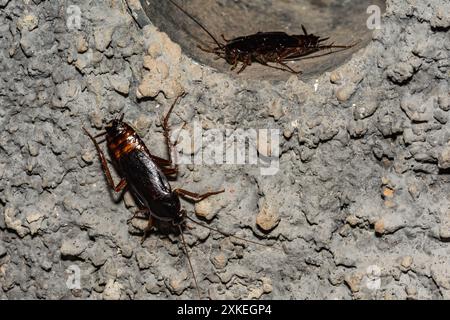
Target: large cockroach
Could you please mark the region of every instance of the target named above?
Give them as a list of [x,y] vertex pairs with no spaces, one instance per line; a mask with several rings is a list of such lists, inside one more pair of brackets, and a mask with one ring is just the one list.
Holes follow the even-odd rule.
[[[232,66],[231,71],[237,67],[239,62],[243,64],[237,72],[239,74],[254,62],[258,63],[262,65],[300,75],[303,71],[296,71],[285,63],[289,61],[294,61],[307,58],[313,58],[322,56],[337,52],[338,51],[331,51],[320,55],[310,56],[312,54],[320,51],[329,50],[334,48],[343,50],[351,48],[357,44],[345,45],[324,44],[330,37],[323,38],[307,32],[305,27],[302,25],[303,34],[294,35],[290,35],[284,32],[260,32],[253,34],[234,38],[229,40],[222,36],[225,43],[220,43],[212,33],[195,18],[175,2],[171,0],[169,1],[197,24],[200,28],[204,30],[217,46],[212,48],[204,48],[199,45],[200,49],[206,52],[212,53],[223,59]],[[282,66],[271,65],[268,63],[274,63]]]
[[[257,242],[230,235],[209,226],[203,224],[188,216],[185,210],[181,208],[179,196],[195,202],[200,201],[210,196],[224,192],[224,190],[199,194],[179,188],[172,190],[167,177],[176,177],[178,170],[177,164],[172,159],[174,145],[170,140],[169,117],[175,105],[180,97],[178,97],[172,105],[163,120],[162,124],[166,144],[169,150],[169,160],[164,159],[151,154],[141,139],[132,127],[123,121],[123,115],[109,122],[105,127],[105,131],[95,136],[91,135],[84,127],[85,132],[95,145],[102,167],[109,185],[115,192],[119,192],[126,187],[131,191],[139,208],[134,217],[139,213],[144,214],[148,220],[148,224],[144,231],[142,242],[144,241],[148,233],[157,222],[166,222],[175,227],[180,234],[184,248],[199,296],[200,292],[184,238],[183,233],[183,226],[187,219],[201,226],[228,236],[252,243],[262,245]],[[119,183],[115,185],[105,156],[96,139],[102,136],[106,136],[107,148],[121,179]]]

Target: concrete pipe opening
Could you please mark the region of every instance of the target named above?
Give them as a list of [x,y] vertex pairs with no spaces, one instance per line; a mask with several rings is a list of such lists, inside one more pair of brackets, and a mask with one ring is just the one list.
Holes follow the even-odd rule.
[[[222,42],[221,34],[229,39],[258,32],[281,31],[291,34],[303,34],[301,24],[305,26],[308,32],[321,37],[329,37],[328,43],[347,45],[360,41],[358,45],[350,49],[316,58],[308,59],[288,63],[293,68],[303,71],[302,78],[309,79],[336,68],[350,59],[353,53],[365,46],[371,40],[373,29],[368,27],[367,22],[371,15],[368,11],[369,7],[381,13],[385,11],[385,0],[377,0],[262,0],[243,1],[237,0],[177,0],[176,2],[206,27],[218,40]],[[141,0],[144,10],[154,25],[167,34],[182,47],[184,53],[200,63],[210,66],[218,71],[228,73],[241,78],[252,78],[277,80],[288,79],[292,74],[259,65],[255,62],[242,73],[237,76],[236,71],[230,71],[230,65],[223,59],[218,59],[214,53],[207,53],[199,49],[198,45],[213,47],[213,40],[195,23],[169,1],[149,0]]]

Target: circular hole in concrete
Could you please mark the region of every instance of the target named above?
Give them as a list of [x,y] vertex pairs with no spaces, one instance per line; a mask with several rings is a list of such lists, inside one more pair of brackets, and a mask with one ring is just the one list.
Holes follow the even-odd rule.
[[[199,21],[222,43],[221,34],[229,39],[258,32],[281,31],[291,34],[303,34],[301,24],[305,26],[308,32],[321,37],[330,37],[328,43],[333,42],[337,45],[348,45],[360,40],[358,45],[350,49],[316,58],[303,60],[289,63],[292,68],[303,70],[302,79],[310,79],[335,68],[349,60],[353,53],[365,46],[371,40],[372,30],[367,27],[368,14],[366,9],[372,5],[377,5],[382,13],[385,9],[385,0],[254,0],[250,1],[230,0],[180,0],[175,1]],[[281,80],[290,77],[291,73],[280,71],[254,63],[238,76],[235,71],[230,71],[230,66],[222,59],[216,59],[214,54],[205,52],[199,49],[197,45],[212,47],[214,42],[204,31],[169,1],[151,0],[140,0],[144,10],[154,25],[167,34],[182,47],[184,53],[200,63],[211,66],[219,71],[232,74],[242,78]]]

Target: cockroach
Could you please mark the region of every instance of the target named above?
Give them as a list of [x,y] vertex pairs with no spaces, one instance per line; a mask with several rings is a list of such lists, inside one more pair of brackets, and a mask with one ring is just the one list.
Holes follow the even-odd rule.
[[[284,32],[259,32],[254,34],[238,37],[231,39],[226,39],[222,33],[221,37],[226,42],[221,44],[213,34],[195,18],[179,5],[173,1],[169,0],[172,4],[180,10],[198,25],[214,42],[218,46],[211,48],[205,48],[199,45],[200,49],[206,52],[215,54],[219,58],[223,59],[232,66],[230,70],[234,70],[240,62],[243,66],[237,71],[238,75],[254,62],[258,63],[265,66],[297,74],[302,74],[300,70],[297,71],[286,64],[286,62],[319,57],[354,47],[357,43],[349,45],[344,45],[324,44],[325,41],[329,40],[329,37],[322,38],[313,34],[308,34],[305,27],[302,25],[303,34],[296,34],[290,35]],[[332,50],[333,48],[342,49],[337,51],[331,51],[327,53],[313,56],[310,55],[317,52],[327,50]],[[282,66],[271,65],[268,63],[274,63]]]
[[[195,202],[200,201],[208,197],[224,192],[223,190],[199,194],[179,188],[172,190],[168,177],[176,177],[179,168],[172,158],[174,145],[170,140],[169,117],[180,96],[174,101],[162,122],[162,126],[166,145],[169,151],[169,159],[164,159],[151,154],[142,140],[131,126],[123,121],[123,114],[107,123],[104,132],[93,136],[83,127],[84,131],[92,141],[97,151],[103,171],[110,187],[116,192],[120,192],[126,187],[130,190],[136,201],[139,208],[130,220],[140,214],[145,214],[148,220],[141,243],[145,240],[149,232],[157,222],[168,223],[178,229],[197,290],[200,299],[200,292],[183,233],[183,226],[187,220],[206,228],[230,237],[256,244],[266,246],[260,243],[225,233],[209,226],[203,224],[188,216],[186,210],[181,208],[179,196]],[[121,178],[120,182],[116,185],[113,180],[105,155],[96,139],[102,136],[106,136],[107,147],[113,163]]]

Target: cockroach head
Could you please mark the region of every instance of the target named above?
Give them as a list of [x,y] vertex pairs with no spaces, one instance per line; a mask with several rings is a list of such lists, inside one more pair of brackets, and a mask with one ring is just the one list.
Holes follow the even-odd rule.
[[239,56],[240,56],[240,52],[239,49],[235,48],[225,48],[225,50],[219,49],[222,51],[217,50],[216,54],[220,57],[223,57],[226,61],[228,64],[233,65],[237,61]]
[[175,225],[179,225],[184,223],[186,219],[187,214],[186,210],[182,209],[181,208],[178,212],[177,216],[173,221],[172,223]]
[[301,45],[307,48],[313,47],[317,47],[321,41],[328,39],[329,38],[323,39],[320,38],[320,37],[313,34],[310,34],[306,35],[294,35],[297,39]]
[[120,134],[125,131],[126,131],[128,126],[127,124],[123,122],[124,114],[121,114],[116,118],[108,122],[105,126],[105,130],[107,131],[108,135],[113,136]]

